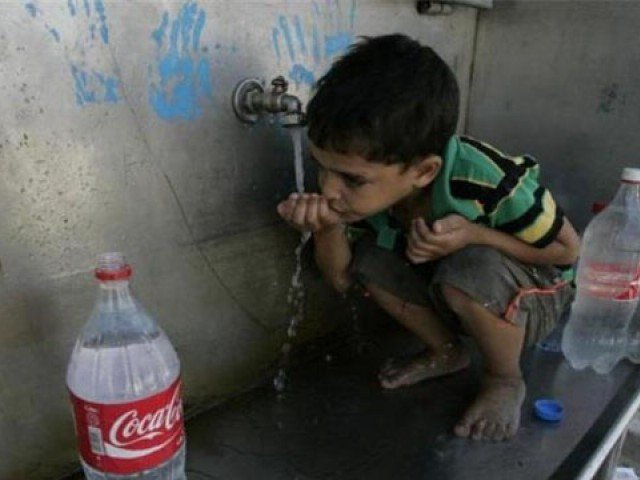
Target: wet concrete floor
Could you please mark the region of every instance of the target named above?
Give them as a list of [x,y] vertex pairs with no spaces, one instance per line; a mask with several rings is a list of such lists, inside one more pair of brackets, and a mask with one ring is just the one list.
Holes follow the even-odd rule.
[[[630,393],[629,381],[637,376],[637,369],[623,363],[607,376],[572,370],[560,354],[533,349],[523,359],[528,388],[520,431],[511,442],[487,443],[453,437],[450,430],[478,389],[481,367],[478,357],[469,370],[400,390],[386,392],[377,385],[376,374],[379,366],[388,355],[408,354],[420,347],[404,330],[387,325],[353,341],[328,342],[331,347],[314,346],[315,358],[290,367],[288,386],[283,394],[278,394],[270,384],[194,418],[187,425],[188,450],[187,467],[189,480],[220,479],[308,480],[369,479],[511,479],[574,478],[577,469],[589,456],[611,423],[604,415],[622,407]],[[561,424],[544,424],[531,414],[533,401],[541,397],[553,397],[563,402],[567,413]]]
[[[457,438],[450,432],[477,390],[482,369],[480,357],[475,352],[472,367],[462,372],[396,391],[386,391],[379,387],[376,377],[379,367],[388,356],[407,355],[420,351],[420,345],[410,334],[393,324],[381,323],[356,334],[350,325],[321,342],[304,348],[289,367],[287,387],[283,393],[276,392],[270,383],[194,417],[187,422],[187,474],[189,480],[378,480],[440,480],[575,479],[580,469],[594,452],[613,423],[640,387],[639,369],[623,361],[608,375],[572,370],[561,354],[533,348],[524,355],[522,362],[528,389],[522,412],[521,428],[515,438],[507,442],[489,443]],[[533,401],[543,397],[552,397],[564,403],[566,417],[558,424],[543,423],[532,416]],[[79,474],[68,480],[84,478]]]

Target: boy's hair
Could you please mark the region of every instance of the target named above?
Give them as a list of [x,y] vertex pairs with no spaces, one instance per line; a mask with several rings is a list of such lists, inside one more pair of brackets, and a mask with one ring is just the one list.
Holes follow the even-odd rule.
[[345,154],[357,154],[372,162],[388,164],[403,163],[408,165],[431,154],[442,155],[447,141],[454,134],[458,118],[459,92],[455,76],[447,65],[431,48],[424,46],[404,35],[396,34],[376,37],[364,37],[362,41],[352,46],[347,54],[334,63],[330,70],[318,81],[316,93],[308,105],[307,112],[309,138],[319,148]]

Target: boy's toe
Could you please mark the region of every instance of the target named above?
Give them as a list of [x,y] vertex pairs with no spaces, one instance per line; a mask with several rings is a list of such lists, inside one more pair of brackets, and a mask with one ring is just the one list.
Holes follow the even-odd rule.
[[515,422],[513,422],[509,423],[505,429],[505,438],[512,438],[516,434],[519,427],[519,421]]
[[502,441],[506,438],[504,426],[501,424],[497,424],[495,429],[491,438],[493,441],[498,442]]
[[489,422],[488,422],[484,429],[484,439],[491,440],[492,440],[497,427],[496,423],[492,421],[491,421]]
[[474,411],[468,411],[456,425],[454,428],[454,432],[457,436],[464,437],[468,437],[472,434],[472,430],[475,425],[477,418]]
[[378,378],[382,380],[382,379],[386,379],[397,374],[398,368],[393,364],[387,364],[389,365],[384,365],[381,369],[378,375]]
[[473,426],[471,430],[471,435],[472,439],[476,440],[480,440],[483,439],[484,435],[484,431],[487,423],[487,419],[479,419]]
[[465,437],[469,437],[470,433],[470,424],[464,421],[460,421],[454,428],[454,432],[456,436],[467,438]]

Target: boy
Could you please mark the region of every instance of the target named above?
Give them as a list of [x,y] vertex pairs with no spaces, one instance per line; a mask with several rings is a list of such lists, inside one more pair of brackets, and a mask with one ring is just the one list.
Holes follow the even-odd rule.
[[382,387],[392,389],[455,372],[469,366],[469,354],[457,335],[464,331],[476,341],[487,365],[480,392],[453,430],[458,436],[499,441],[513,436],[518,428],[525,387],[519,365],[521,350],[547,335],[572,298],[571,265],[576,261],[579,245],[578,236],[548,191],[538,184],[538,165],[530,157],[509,157],[490,146],[468,137],[454,136],[459,107],[458,88],[452,72],[432,50],[402,35],[390,35],[366,39],[353,47],[318,83],[317,90],[308,107],[308,131],[311,153],[319,167],[320,194],[293,194],[278,206],[278,213],[295,228],[313,233],[316,261],[327,280],[341,293],[358,281],[382,308],[424,342],[427,350],[410,360],[388,362],[378,374]]

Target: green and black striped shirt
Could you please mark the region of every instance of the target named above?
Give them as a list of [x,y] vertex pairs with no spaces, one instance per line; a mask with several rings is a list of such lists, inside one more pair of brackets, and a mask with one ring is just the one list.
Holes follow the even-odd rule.
[[436,220],[450,214],[459,214],[470,220],[513,235],[527,243],[540,248],[547,246],[555,239],[563,223],[564,213],[556,204],[550,192],[539,183],[539,167],[536,161],[528,155],[510,157],[489,145],[467,136],[453,136],[448,143],[444,152],[442,169],[432,184],[430,204],[429,220]]
[[[512,235],[538,248],[544,248],[555,239],[563,224],[564,215],[549,191],[539,183],[539,167],[536,161],[528,155],[508,156],[490,145],[467,136],[453,136],[446,145],[442,167],[430,188],[430,202],[427,220],[431,222],[452,214],[458,214],[469,220]],[[348,227],[348,234],[355,237],[362,231],[359,226],[376,231],[378,246],[391,249],[398,248],[397,241],[401,233],[399,225],[388,212],[382,212],[366,219],[359,225]],[[572,278],[572,266],[562,266],[563,277]]]

